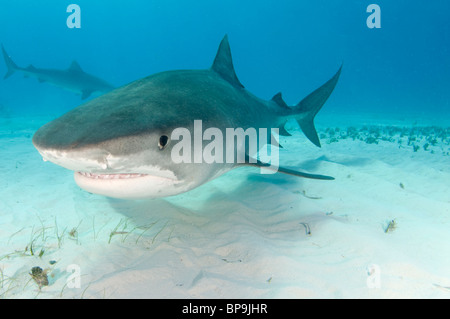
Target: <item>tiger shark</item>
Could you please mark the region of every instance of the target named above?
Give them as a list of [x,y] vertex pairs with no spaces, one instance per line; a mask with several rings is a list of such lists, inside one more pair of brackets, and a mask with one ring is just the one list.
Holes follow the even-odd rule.
[[[208,69],[198,70],[178,70],[161,72],[135,81],[89,101],[44,125],[34,134],[32,142],[45,161],[49,161],[73,171],[75,182],[86,191],[110,197],[126,199],[139,199],[171,196],[189,191],[218,177],[232,169],[246,165],[267,168],[268,164],[247,154],[244,163],[214,162],[193,163],[173,161],[173,153],[182,141],[173,135],[174,131],[181,128],[192,134],[182,138],[190,138],[195,134],[194,122],[201,120],[204,127],[213,127],[224,131],[228,128],[256,129],[265,128],[279,128],[279,135],[290,135],[283,127],[290,118],[296,119],[307,138],[314,144],[320,147],[320,143],[313,120],[336,86],[342,66],[333,77],[294,106],[287,106],[279,92],[270,100],[260,99],[245,89],[237,77],[233,65],[228,37],[226,35],[221,42],[212,66]],[[301,172],[290,168],[278,167],[278,172],[301,177],[326,180],[334,179],[329,176]],[[236,143],[234,152],[240,152],[245,145]],[[202,141],[204,147],[214,139],[210,138]]]
[[47,82],[71,91],[81,94],[82,99],[86,99],[94,92],[106,92],[111,91],[114,87],[105,81],[97,77],[84,72],[80,66],[76,61],[73,61],[68,69],[64,70],[50,69],[39,69],[31,65],[25,68],[17,66],[2,45],[2,52],[7,68],[7,72],[3,79],[5,79],[9,77],[17,71],[23,73],[25,77],[36,77],[40,83]]

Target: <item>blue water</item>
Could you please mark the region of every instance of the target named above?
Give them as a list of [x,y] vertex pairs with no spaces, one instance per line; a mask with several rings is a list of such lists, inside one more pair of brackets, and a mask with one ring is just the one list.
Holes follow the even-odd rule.
[[[32,136],[41,125],[84,103],[80,95],[17,73],[2,80],[8,69],[0,56],[0,298],[144,298],[306,298],[418,298],[429,297],[448,298],[450,289],[449,221],[450,91],[450,1],[446,0],[313,0],[189,0],[69,0],[0,0],[0,42],[18,66],[65,70],[76,60],[83,70],[118,87],[160,71],[179,69],[209,69],[223,36],[228,33],[236,74],[250,92],[266,100],[281,91],[287,104],[294,105],[333,76],[343,63],[342,73],[336,88],[315,121],[323,148],[317,148],[290,124],[293,137],[281,137],[280,163],[284,166],[337,178],[333,181],[316,181],[284,175],[262,175],[253,167],[237,169],[194,190],[173,197],[144,201],[123,201],[92,194],[79,188],[73,180],[73,172],[43,160],[32,144]],[[29,272],[37,266],[50,270],[50,284],[39,291]],[[66,8],[73,2],[81,7],[81,28],[68,29]],[[381,7],[381,28],[369,29],[367,6],[374,2]],[[67,265],[81,266],[82,286],[72,290],[69,286]],[[381,271],[382,289],[373,289],[367,284],[375,268]]]
[[[2,1],[0,5],[0,41],[16,63],[24,67],[30,64],[40,68],[67,68],[73,60],[77,60],[83,69],[118,86],[157,72],[174,69],[189,69],[208,68],[211,64],[220,41],[225,34],[229,36],[236,72],[241,82],[255,95],[267,99],[281,90],[288,104],[293,105],[332,76],[343,62],[345,66],[338,86],[322,112],[331,114],[363,112],[386,114],[411,114],[439,119],[450,118],[450,54],[449,50],[450,26],[448,22],[449,2],[444,0],[428,2],[399,0],[395,1],[376,0],[381,9],[381,29],[368,29],[366,8],[372,1],[327,0],[311,1],[229,1],[207,0],[190,1],[172,0],[148,1],[100,1],[74,0],[22,1]],[[41,84],[34,78],[24,79],[19,73],[6,80],[0,80],[0,104],[14,115],[59,115],[82,103],[80,96],[47,84]],[[77,3],[81,9],[81,29],[69,29],[66,24],[67,5]],[[0,75],[6,74],[6,65],[0,60]]]

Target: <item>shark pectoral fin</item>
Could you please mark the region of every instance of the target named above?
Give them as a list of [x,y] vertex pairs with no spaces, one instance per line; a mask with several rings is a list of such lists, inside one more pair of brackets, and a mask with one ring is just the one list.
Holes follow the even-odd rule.
[[255,167],[268,169],[276,172],[285,174],[298,177],[311,179],[322,180],[335,180],[335,178],[330,176],[325,175],[313,174],[303,172],[294,170],[288,168],[272,166],[271,164],[264,163],[254,158],[247,155],[246,156],[246,165]]
[[82,98],[81,96],[82,100],[83,100],[87,98],[91,95],[93,91],[89,90],[83,90],[82,93]]
[[312,174],[294,170],[282,167],[278,167],[278,172],[283,173],[289,175],[305,178],[311,179],[324,180],[333,180],[336,178],[329,176],[316,174]]
[[277,140],[273,134],[272,132],[269,137],[268,135],[268,139],[267,144],[270,144],[277,147],[282,148],[283,148]]
[[[283,148],[280,144],[276,137],[276,136],[277,135],[270,131],[270,134],[267,134],[265,144],[262,145],[267,145],[264,147],[267,147],[269,145],[275,146],[279,148]],[[263,141],[259,141],[258,144],[261,145],[261,142]]]

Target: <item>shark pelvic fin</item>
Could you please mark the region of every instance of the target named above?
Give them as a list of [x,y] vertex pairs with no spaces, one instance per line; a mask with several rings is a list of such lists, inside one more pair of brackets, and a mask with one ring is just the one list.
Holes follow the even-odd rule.
[[237,77],[235,72],[232,60],[231,51],[227,36],[226,34],[221,42],[217,53],[211,69],[220,74],[223,78],[236,87],[241,88],[245,88],[240,82]]

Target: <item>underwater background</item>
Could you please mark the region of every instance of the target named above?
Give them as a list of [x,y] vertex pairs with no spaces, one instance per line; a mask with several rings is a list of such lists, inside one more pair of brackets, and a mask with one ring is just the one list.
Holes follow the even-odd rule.
[[[328,0],[303,1],[207,0],[94,1],[90,0],[0,1],[0,42],[17,66],[66,70],[75,59],[83,70],[118,87],[160,71],[210,68],[223,35],[228,34],[236,74],[242,84],[256,96],[267,100],[281,91],[287,104],[293,106],[331,77],[344,64],[339,82],[315,120],[323,148],[315,147],[292,121],[286,127],[293,137],[280,137],[280,163],[285,166],[335,177],[335,181],[317,181],[281,175],[262,175],[250,167],[236,169],[187,193],[161,199],[137,201],[116,200],[82,191],[73,181],[73,172],[43,160],[30,140],[39,127],[83,103],[80,95],[17,73],[0,81],[0,298],[443,298],[450,298],[450,70],[450,1]],[[374,2],[381,8],[381,28],[369,28],[367,7]],[[81,10],[81,28],[67,27],[68,5],[77,4]],[[0,78],[8,71],[0,57]]]
[[[236,1],[201,0],[195,1],[166,0],[162,1],[66,1],[52,0],[41,2],[21,0],[13,2],[5,1],[0,5],[0,40],[8,53],[19,66],[31,64],[39,68],[65,69],[76,59],[84,70],[119,86],[157,72],[174,69],[198,69],[210,67],[219,42],[225,34],[229,35],[236,72],[242,83],[257,96],[268,99],[281,90],[288,105],[295,105],[304,96],[319,86],[344,63],[344,68],[338,87],[322,113],[359,112],[377,113],[387,117],[392,115],[405,116],[411,114],[443,120],[449,118],[450,57],[449,50],[450,26],[446,18],[450,8],[449,1],[439,0],[425,3],[421,1],[376,1],[381,9],[381,29],[369,29],[366,23],[368,1]],[[13,114],[28,115],[59,115],[81,103],[79,97],[58,88],[16,75],[5,81],[0,81],[0,103]],[[81,7],[81,28],[68,29],[66,8],[73,2]],[[6,65],[0,62],[0,73],[6,73]]]

